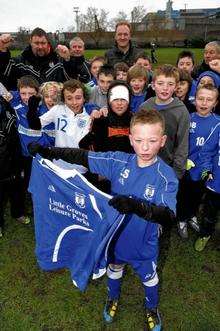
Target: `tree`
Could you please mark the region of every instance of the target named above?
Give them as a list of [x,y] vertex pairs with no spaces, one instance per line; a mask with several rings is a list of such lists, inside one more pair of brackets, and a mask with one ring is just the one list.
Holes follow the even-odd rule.
[[99,30],[105,31],[107,30],[108,22],[108,13],[106,10],[102,9],[98,10],[97,8],[93,7],[88,7],[87,10],[86,14],[83,14],[79,15],[78,19],[78,23],[79,31],[82,32],[91,32]]
[[109,24],[109,28],[112,30],[115,30],[115,27],[118,22],[123,21],[127,21],[128,19],[128,18],[127,14],[123,11],[119,11],[117,16],[110,20]]
[[136,6],[132,9],[131,14],[131,22],[134,23],[140,23],[145,16],[146,15],[146,11],[144,7],[145,6]]
[[19,42],[22,46],[23,48],[24,46],[28,41],[29,40],[30,28],[20,26],[18,29],[18,32],[16,38],[17,42]]

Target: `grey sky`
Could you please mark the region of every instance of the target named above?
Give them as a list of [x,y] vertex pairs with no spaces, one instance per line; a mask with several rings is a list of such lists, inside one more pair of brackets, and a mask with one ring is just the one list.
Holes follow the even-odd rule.
[[[32,29],[37,26],[41,27],[47,31],[55,32],[57,30],[66,31],[69,26],[75,25],[75,15],[73,12],[73,7],[79,7],[80,13],[86,13],[86,8],[91,6],[106,9],[109,13],[109,18],[116,16],[118,12],[122,10],[129,14],[134,6],[140,5],[145,7],[147,12],[165,9],[167,0],[119,0],[121,1],[113,0],[109,1],[93,0],[45,0],[41,1],[21,0],[14,1],[4,0],[0,0],[0,32],[16,32],[20,26]],[[173,0],[173,9],[184,9],[185,3],[187,9],[194,8],[215,8],[220,7],[220,0]]]

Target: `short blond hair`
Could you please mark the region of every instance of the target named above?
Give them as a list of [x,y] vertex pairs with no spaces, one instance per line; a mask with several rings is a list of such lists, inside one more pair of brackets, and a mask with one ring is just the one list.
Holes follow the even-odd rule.
[[198,92],[203,89],[204,89],[215,92],[216,94],[216,98],[217,100],[219,96],[219,92],[217,88],[211,84],[204,84],[206,85],[201,85],[197,87],[196,92],[196,98],[198,93]]
[[145,110],[147,109],[140,109],[132,116],[130,124],[130,132],[132,128],[133,127],[138,124],[158,124],[160,125],[162,129],[162,133],[164,134],[165,128],[165,121],[163,117],[157,110],[153,109]]
[[158,67],[154,70],[153,77],[153,81],[155,81],[155,80],[158,76],[163,75],[166,77],[173,77],[175,79],[176,83],[178,83],[180,79],[179,69],[174,66],[169,64],[165,64],[163,65]]
[[147,69],[142,66],[135,64],[137,65],[135,65],[130,68],[129,67],[127,78],[128,83],[130,83],[131,80],[137,78],[144,78],[146,81],[147,83],[148,78]]

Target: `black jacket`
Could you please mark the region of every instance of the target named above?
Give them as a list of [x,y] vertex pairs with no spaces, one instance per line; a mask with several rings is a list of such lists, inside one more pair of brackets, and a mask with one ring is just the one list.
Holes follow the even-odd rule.
[[21,153],[20,142],[16,126],[16,117],[13,110],[7,102],[0,96],[0,182],[3,180],[7,180],[12,178],[20,171],[21,165]]
[[121,62],[125,62],[129,67],[133,65],[136,57],[142,50],[133,45],[131,41],[130,40],[130,45],[129,50],[125,53],[124,53],[118,48],[116,42],[115,44],[112,48],[105,53],[105,56],[107,64],[114,66],[116,63]]
[[10,52],[0,52],[0,78],[3,77],[2,80],[6,85],[10,89],[15,89],[17,85],[17,79],[25,75],[30,75],[34,77],[40,84],[47,81],[52,81],[63,82],[71,78],[77,78],[82,64],[84,60],[84,57],[72,57],[68,62],[60,58],[55,51],[51,48],[50,52],[48,55],[40,57],[33,54],[30,44],[20,55],[14,58],[10,58]]
[[81,64],[80,62],[78,65],[77,71],[78,75],[77,79],[81,81],[83,83],[89,83],[87,82],[91,81],[92,77],[90,70],[91,65],[90,64],[83,56],[83,60]]
[[121,151],[129,153],[134,153],[132,146],[130,145],[129,136],[129,132],[130,122],[132,115],[132,113],[128,111],[121,116],[117,115],[110,110],[107,117],[103,117],[94,120],[91,132],[89,132],[80,142],[78,147],[86,149],[91,149],[91,145],[94,151],[99,151],[103,152],[112,151]]

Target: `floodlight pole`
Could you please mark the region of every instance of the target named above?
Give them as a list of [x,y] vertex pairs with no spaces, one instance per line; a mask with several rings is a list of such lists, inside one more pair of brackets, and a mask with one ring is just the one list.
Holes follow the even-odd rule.
[[79,7],[73,7],[73,12],[75,13],[76,19],[75,17],[76,21],[76,32],[78,32],[79,28],[78,24],[79,26],[78,22],[79,24],[78,20],[79,21],[78,19]]

